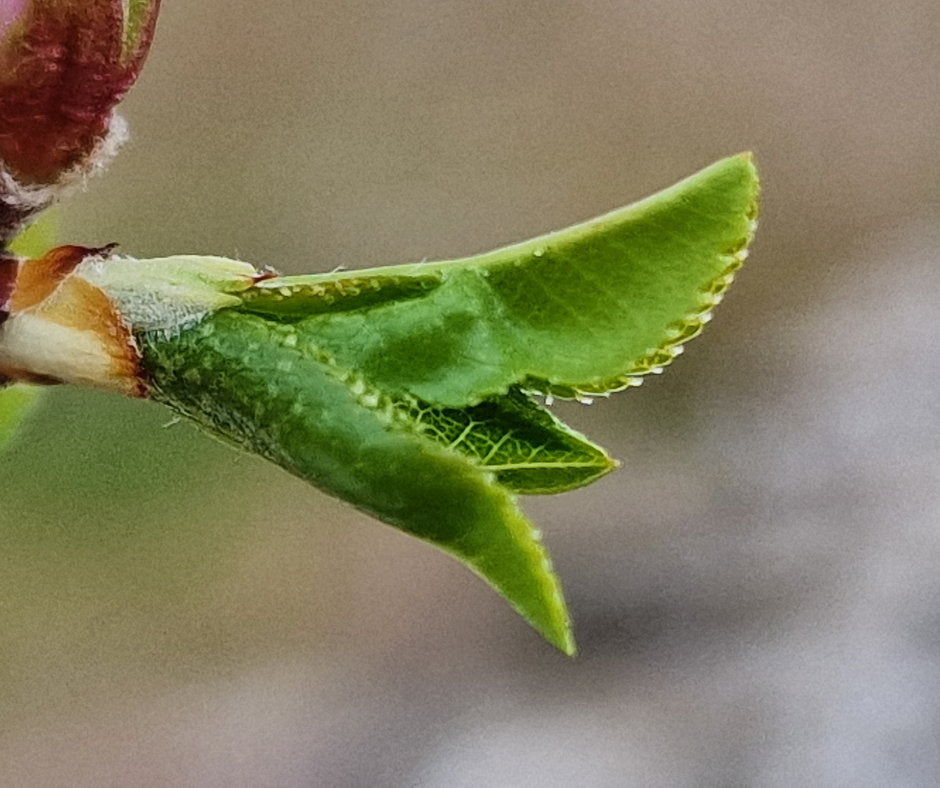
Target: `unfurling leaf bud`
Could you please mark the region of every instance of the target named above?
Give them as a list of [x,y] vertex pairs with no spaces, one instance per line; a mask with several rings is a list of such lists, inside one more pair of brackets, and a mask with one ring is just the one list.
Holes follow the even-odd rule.
[[125,136],[123,121],[114,117],[113,109],[137,79],[149,50],[161,0],[0,0],[0,182],[0,240],[7,241],[29,216],[53,202],[60,188],[104,164]]

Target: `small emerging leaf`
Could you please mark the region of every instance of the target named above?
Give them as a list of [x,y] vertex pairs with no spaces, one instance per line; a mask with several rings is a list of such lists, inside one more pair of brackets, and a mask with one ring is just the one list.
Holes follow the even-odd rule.
[[538,405],[516,387],[503,396],[491,398],[477,405],[462,409],[442,409],[415,402],[404,410],[424,436],[433,439],[447,448],[466,455],[481,467],[495,474],[498,482],[512,491],[523,494],[548,494],[559,493],[589,484],[617,467],[603,450],[570,429],[544,408]]

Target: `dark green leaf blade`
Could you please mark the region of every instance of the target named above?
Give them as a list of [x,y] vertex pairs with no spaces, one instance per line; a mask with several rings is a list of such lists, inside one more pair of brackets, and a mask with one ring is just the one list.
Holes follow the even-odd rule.
[[360,375],[342,367],[295,326],[223,309],[203,322],[170,336],[160,330],[139,335],[153,396],[220,437],[268,459],[326,491],[387,522],[452,554],[491,584],[549,641],[569,655],[575,651],[569,619],[556,575],[535,529],[521,513],[513,496],[473,460],[421,435],[411,418],[391,399],[369,385]]

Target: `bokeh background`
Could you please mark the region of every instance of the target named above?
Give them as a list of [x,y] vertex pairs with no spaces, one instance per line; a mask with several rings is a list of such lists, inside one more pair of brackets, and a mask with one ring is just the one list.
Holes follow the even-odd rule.
[[63,207],[61,240],[92,245],[117,241],[138,257],[187,252],[225,254],[294,273],[462,256],[561,227],[632,201],[732,152],[754,149],[765,182],[762,223],[750,260],[707,331],[666,374],[606,402],[558,410],[624,461],[622,471],[581,492],[525,503],[543,530],[570,599],[582,655],[570,661],[548,647],[481,582],[444,555],[350,510],[261,461],[235,453],[154,406],[89,392],[54,390],[0,465],[0,784],[14,786],[933,786],[940,782],[940,244],[940,5],[933,0],[833,2],[418,0],[166,1],[150,63],[123,108],[134,137],[110,171]]

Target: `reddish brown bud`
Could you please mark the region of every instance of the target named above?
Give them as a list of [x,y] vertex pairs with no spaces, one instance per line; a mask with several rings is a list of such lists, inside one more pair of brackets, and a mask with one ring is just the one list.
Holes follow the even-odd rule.
[[36,214],[54,202],[67,185],[106,163],[126,136],[123,123],[112,111],[140,74],[151,42],[161,0],[0,0],[0,249]]
[[58,181],[63,173],[84,166],[108,134],[113,109],[138,77],[149,49],[159,8],[159,0],[125,3],[120,0],[28,0],[7,28],[0,49],[0,157],[8,171],[23,184],[49,184]]

